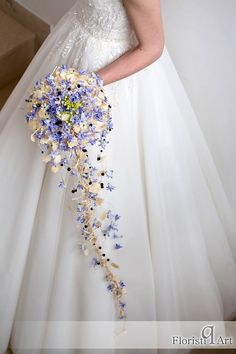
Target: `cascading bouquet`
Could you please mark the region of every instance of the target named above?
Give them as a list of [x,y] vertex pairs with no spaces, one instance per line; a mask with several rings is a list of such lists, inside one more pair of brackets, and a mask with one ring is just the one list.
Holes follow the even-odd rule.
[[[108,283],[107,289],[112,292],[117,306],[120,319],[126,319],[126,304],[123,299],[126,292],[125,284],[113,271],[120,267],[109,259],[99,242],[99,237],[110,237],[114,243],[113,247],[118,250],[123,247],[115,240],[119,238],[117,222],[121,216],[109,210],[100,210],[104,201],[101,195],[102,191],[111,191],[115,188],[110,182],[114,171],[103,169],[103,162],[104,158],[103,153],[108,143],[107,136],[113,128],[110,105],[103,89],[103,81],[97,74],[83,70],[79,70],[63,65],[55,68],[53,72],[37,82],[34,88],[26,100],[27,106],[26,122],[32,132],[31,140],[38,143],[42,153],[44,162],[49,164],[54,174],[63,169],[70,174],[73,182],[72,197],[76,202],[75,209],[80,230],[81,243],[80,248],[84,256],[93,253],[92,262],[94,267],[101,266],[104,270],[106,279]],[[67,188],[63,177],[58,187]]]

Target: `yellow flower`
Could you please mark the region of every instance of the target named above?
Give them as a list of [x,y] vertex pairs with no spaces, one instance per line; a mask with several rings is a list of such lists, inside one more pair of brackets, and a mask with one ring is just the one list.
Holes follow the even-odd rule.
[[65,96],[63,103],[65,107],[66,106],[69,109],[74,110],[74,111],[83,106],[82,102],[71,102],[69,96]]
[[61,158],[62,160],[61,155],[57,155],[54,159],[54,161],[56,164],[61,162]]
[[57,150],[58,146],[59,145],[55,142],[52,142],[52,149],[53,151]]
[[93,193],[97,193],[100,189],[100,184],[98,183],[96,183],[94,184],[89,187],[89,191]]
[[47,118],[48,116],[44,109],[42,109],[38,112],[38,116],[41,118]]
[[119,267],[120,266],[115,263],[111,263],[112,267],[117,268],[118,270]]
[[40,126],[39,122],[36,120],[32,120],[28,122],[28,125],[31,130],[37,130]]
[[97,198],[96,201],[97,205],[102,205],[102,204],[104,200],[101,198]]
[[42,158],[43,162],[45,162],[46,163],[50,161],[51,159],[52,158],[48,155],[43,156],[43,160]]
[[88,256],[89,254],[89,250],[86,248],[83,253],[84,253],[85,256]]
[[62,121],[68,121],[70,119],[71,115],[71,114],[67,112],[63,112],[62,114],[61,112],[61,117],[60,117]]
[[36,141],[34,134],[35,133],[31,134],[31,141],[34,142]]
[[68,143],[68,147],[72,148],[78,145],[78,143],[77,139],[73,139],[72,141]]
[[57,173],[59,171],[59,167],[55,166],[52,166],[51,169],[53,173]]
[[49,140],[48,138],[42,138],[41,140],[40,138],[40,143],[43,144],[47,144]]
[[102,220],[105,220],[107,216],[107,212],[103,212],[100,216],[101,221]]
[[80,126],[76,125],[74,125],[73,130],[76,132],[74,133],[79,133],[80,129],[81,130]]

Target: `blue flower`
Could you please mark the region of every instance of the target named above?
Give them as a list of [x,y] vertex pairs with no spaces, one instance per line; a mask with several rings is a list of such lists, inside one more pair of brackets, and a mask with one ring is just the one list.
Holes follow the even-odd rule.
[[124,288],[125,287],[125,283],[122,281],[120,281],[119,284],[121,288]]
[[107,190],[112,191],[116,188],[115,187],[109,183],[108,183],[106,187]]
[[110,234],[110,231],[114,230],[117,231],[115,227],[113,226],[115,226],[113,222],[111,222],[106,228],[105,232],[108,234]]
[[95,193],[89,192],[88,194],[88,198],[91,199],[95,200],[97,196],[97,194]]
[[117,250],[123,248],[123,246],[117,243],[114,245],[115,250],[116,249]]
[[87,71],[83,69],[80,69],[79,72],[80,75],[86,75],[87,73]]
[[79,215],[77,218],[77,222],[81,223],[82,225],[85,221],[85,219],[83,215]]
[[92,265],[95,267],[99,265],[100,265],[100,263],[98,259],[94,257],[92,259]]
[[121,235],[117,235],[119,234],[114,233],[112,237],[114,238],[112,239],[123,238],[123,236]]
[[68,69],[68,65],[66,64],[62,64],[59,69],[61,72],[66,71]]
[[107,288],[109,291],[113,291],[114,287],[112,284],[109,284],[107,287]]
[[66,186],[64,180],[61,180],[58,186],[60,188],[64,188],[65,190]]
[[120,300],[119,304],[121,308],[125,308],[126,307],[126,303],[125,303],[121,301]]
[[92,224],[93,229],[94,228],[98,228],[98,223],[97,225],[98,221],[95,217]]
[[57,132],[53,134],[52,135],[52,139],[58,142],[60,142],[62,138],[62,134],[59,130],[59,132]]
[[108,170],[110,171],[106,171],[106,175],[108,178],[112,178],[113,176],[113,172],[115,171],[111,170]]
[[110,209],[107,213],[107,218],[111,220],[112,220],[114,216],[113,215]]
[[117,221],[120,219],[120,215],[116,214],[115,214],[114,218],[116,222]]

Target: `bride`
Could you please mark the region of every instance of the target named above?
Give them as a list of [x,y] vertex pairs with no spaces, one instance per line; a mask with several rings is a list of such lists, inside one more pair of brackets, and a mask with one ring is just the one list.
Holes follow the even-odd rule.
[[1,329],[0,333],[1,353],[5,352],[8,346],[18,353],[16,339],[21,336],[21,329],[15,326],[15,321],[108,321],[117,319],[113,298],[107,287],[101,267],[92,267],[89,257],[82,256],[78,242],[79,237],[71,207],[70,175],[66,176],[68,189],[58,189],[59,180],[42,161],[38,149],[30,140],[29,132],[24,123],[26,93],[37,80],[52,71],[56,65],[67,64],[72,67],[94,72],[102,78],[105,92],[111,104],[114,125],[106,155],[106,164],[114,173],[114,191],[104,196],[111,207],[119,213],[119,238],[104,240],[106,256],[120,266],[117,272],[124,282],[127,290],[125,307],[130,321],[195,321],[232,319],[236,309],[236,223],[214,163],[189,101],[165,47],[159,0],[78,0],[68,13],[60,20],[31,63],[1,112],[0,162],[1,174],[0,192],[1,196],[0,280],[1,284],[0,307]]

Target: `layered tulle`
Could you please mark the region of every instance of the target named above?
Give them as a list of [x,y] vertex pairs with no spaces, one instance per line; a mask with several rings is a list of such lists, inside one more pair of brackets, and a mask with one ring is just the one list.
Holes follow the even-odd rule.
[[[236,310],[236,222],[206,143],[186,94],[165,47],[162,57],[149,67],[125,79],[104,87],[112,103],[114,125],[106,155],[107,166],[114,170],[114,184],[116,188],[108,197],[107,203],[121,214],[120,229],[124,248],[120,251],[107,250],[120,266],[120,272],[127,285],[127,310],[129,320],[218,320],[231,318]],[[12,348],[20,334],[19,328],[13,332],[15,320],[26,321],[58,321],[115,320],[115,310],[112,297],[107,290],[101,269],[94,269],[87,258],[81,255],[78,246],[78,232],[70,203],[71,190],[58,190],[58,178],[43,164],[39,150],[30,140],[29,133],[24,123],[24,99],[26,91],[38,78],[52,70],[56,65],[65,63],[89,70],[96,70],[118,57],[131,46],[127,40],[107,41],[84,32],[79,23],[71,30],[71,25],[76,19],[73,10],[61,20],[44,44],[19,83],[1,112],[0,162],[1,176],[0,192],[1,228],[0,250],[1,254],[1,295],[0,312],[3,325],[0,333],[1,353],[5,351],[10,337]],[[69,185],[71,179],[65,175]]]

